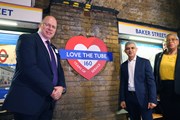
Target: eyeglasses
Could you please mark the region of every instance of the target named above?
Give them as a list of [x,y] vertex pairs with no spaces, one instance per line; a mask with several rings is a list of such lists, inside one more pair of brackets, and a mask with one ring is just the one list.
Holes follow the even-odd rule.
[[178,39],[173,38],[171,39],[169,39],[165,42],[167,43],[174,42]]
[[42,24],[46,26],[45,27],[56,29],[57,27],[53,25],[52,25],[49,23],[44,23]]

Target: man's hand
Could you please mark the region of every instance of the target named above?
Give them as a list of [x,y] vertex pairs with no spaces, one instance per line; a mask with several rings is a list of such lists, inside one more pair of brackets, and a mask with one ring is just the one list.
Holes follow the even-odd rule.
[[57,100],[61,98],[63,91],[64,88],[61,86],[57,86],[55,87],[54,88],[54,89],[51,95],[51,97],[55,100]]
[[148,109],[152,109],[157,106],[155,103],[148,103]]
[[122,101],[120,105],[121,107],[121,108],[125,109],[126,108],[126,104],[125,101]]

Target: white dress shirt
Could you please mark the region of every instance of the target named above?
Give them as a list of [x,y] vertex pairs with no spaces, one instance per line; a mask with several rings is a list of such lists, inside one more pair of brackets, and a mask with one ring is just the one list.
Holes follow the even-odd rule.
[[128,83],[128,91],[135,91],[134,77],[134,75],[136,60],[137,56],[135,56],[133,60],[129,61],[128,59],[128,72],[129,76]]

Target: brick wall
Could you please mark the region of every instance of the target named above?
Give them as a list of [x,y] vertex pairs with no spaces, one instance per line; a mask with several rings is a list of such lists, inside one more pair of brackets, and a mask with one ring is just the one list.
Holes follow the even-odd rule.
[[[180,12],[179,8],[180,4],[176,1],[154,0],[139,0],[135,1],[129,0],[92,0],[91,4],[104,7],[116,9],[120,12],[117,16],[109,13],[96,11],[91,11],[89,15],[84,14],[83,10],[59,4],[53,4],[51,8],[50,14],[55,16],[58,20],[58,30],[53,42],[58,48],[64,48],[68,39],[74,36],[78,35],[91,36],[95,36],[103,40],[108,47],[108,51],[113,52],[114,62],[107,62],[107,63],[101,72],[89,81],[82,77],[76,72],[72,69],[66,60],[61,61],[65,74],[67,85],[68,90],[61,100],[58,101],[56,107],[54,114],[54,120],[117,120],[119,119],[124,120],[126,116],[116,116],[115,112],[116,112],[118,104],[119,75],[120,56],[119,49],[118,40],[117,21],[116,17],[129,20],[134,21],[171,28],[175,29],[180,28]],[[47,5],[48,0],[40,0],[36,2],[36,7],[47,8],[48,4]],[[81,2],[85,3],[86,0],[75,0],[73,1]]]
[[[120,18],[134,21],[146,23],[154,25],[157,25],[169,28],[173,28],[175,29],[180,28],[180,3],[178,0],[174,1],[176,0],[90,0],[92,1],[91,4],[104,7],[111,8],[118,10],[120,12],[117,17]],[[47,3],[45,2],[49,0],[36,0],[37,7],[43,7],[42,4],[43,3]],[[85,0],[72,0],[75,1],[84,3],[87,1]]]
[[[135,21],[152,24],[155,25],[159,25],[164,27],[173,28],[180,28],[180,1],[176,0],[177,1],[173,0],[92,0],[92,2],[91,2],[93,5],[102,6],[110,8],[114,8],[120,12],[120,13],[117,18],[121,18],[129,20]],[[84,4],[86,0],[75,0],[73,1],[84,2]]]
[[116,118],[115,112],[117,111],[118,105],[119,76],[119,66],[120,60],[118,39],[117,22],[116,16],[110,13],[103,12],[93,11],[87,14],[81,9],[68,6],[60,4],[53,4],[51,10],[51,15],[56,16],[58,23],[58,28],[57,33],[54,39],[53,38],[53,43],[59,48],[64,48],[68,39],[74,36],[80,35],[80,34],[87,37],[91,36],[95,36],[99,38],[104,41],[108,48],[108,52],[113,52],[113,62],[107,62],[105,66],[101,72],[90,80],[89,81],[84,78],[72,69],[66,60],[62,60],[62,65],[65,72],[66,81],[67,85],[67,92],[62,99],[57,102],[56,108],[54,114],[54,119],[61,120],[112,120]]

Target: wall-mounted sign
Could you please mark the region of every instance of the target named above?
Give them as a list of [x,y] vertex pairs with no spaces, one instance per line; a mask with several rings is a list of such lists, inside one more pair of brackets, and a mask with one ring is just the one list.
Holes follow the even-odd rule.
[[67,59],[69,63],[75,71],[76,71],[81,75],[87,79],[89,80],[93,77],[100,72],[106,63],[106,61],[112,61],[112,54],[111,52],[107,52],[107,48],[104,42],[101,40],[95,37],[85,38],[87,37],[81,36],[75,36],[68,40],[67,44],[66,45],[65,50],[61,49],[60,50],[61,59]]
[[2,2],[14,4],[20,5],[27,6],[31,7],[32,3],[32,0],[0,0]]
[[0,66],[15,66],[16,62],[16,58],[15,51],[16,43],[19,36],[18,34],[1,33],[0,31]]
[[7,59],[8,57],[8,55],[5,49],[0,49],[0,63],[4,63]]
[[141,36],[150,38],[163,39],[165,38],[168,33],[173,33],[178,34],[175,32],[169,31],[167,30],[159,29],[151,27],[140,25],[130,23],[122,22],[118,22],[118,25],[119,33],[124,34],[128,34],[137,36]]
[[6,96],[8,92],[9,88],[0,88],[0,102],[4,101],[2,100],[5,99]]
[[19,32],[7,31],[1,30],[0,33],[0,102],[3,102],[5,97],[6,97],[7,93],[9,89],[9,87],[12,81],[12,78],[13,76],[16,63],[16,59],[15,50],[16,43],[20,33]]
[[23,21],[31,22],[40,23],[42,19],[42,9],[38,8],[34,8],[25,6],[20,6],[12,4],[11,4],[0,2],[0,18],[12,20],[16,20]]

